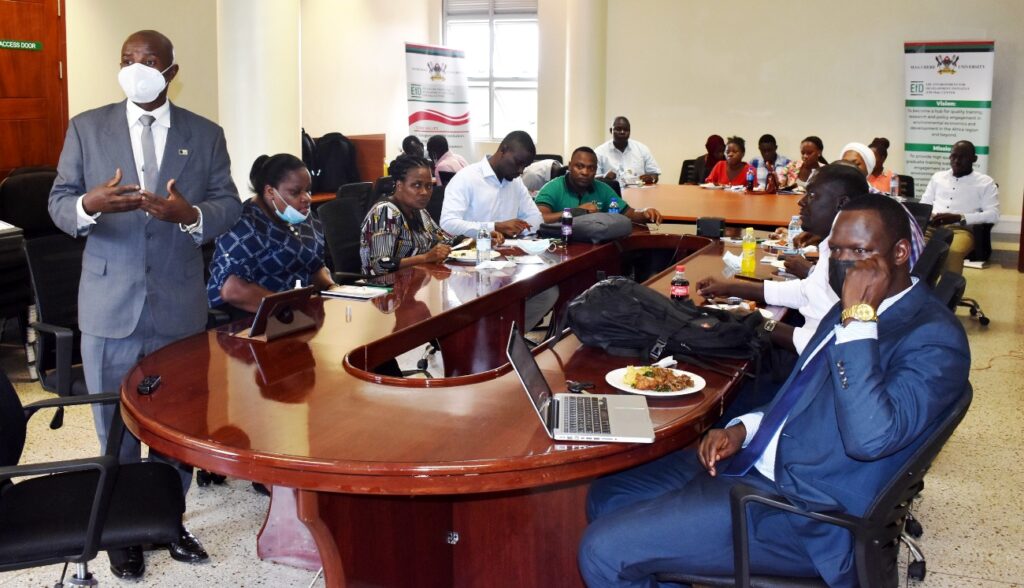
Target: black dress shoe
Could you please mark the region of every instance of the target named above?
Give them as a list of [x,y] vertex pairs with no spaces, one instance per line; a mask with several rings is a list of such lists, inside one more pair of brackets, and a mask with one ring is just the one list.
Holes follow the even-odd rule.
[[145,569],[145,564],[142,547],[140,546],[133,546],[125,549],[111,550],[108,551],[108,556],[110,560],[110,570],[115,577],[126,579],[137,579],[142,577]]
[[168,550],[172,558],[178,561],[193,563],[197,563],[208,559],[208,555],[200,542],[182,526],[181,532],[178,539],[168,545]]

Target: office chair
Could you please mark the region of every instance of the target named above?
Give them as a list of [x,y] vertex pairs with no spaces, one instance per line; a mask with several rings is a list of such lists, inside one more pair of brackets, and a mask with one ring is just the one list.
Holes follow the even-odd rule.
[[922,251],[911,271],[911,275],[918,278],[934,288],[943,270],[953,236],[952,232],[948,228],[940,227],[935,230]]
[[945,271],[942,275],[938,282],[934,288],[934,293],[951,311],[955,312],[956,308],[960,302],[964,293],[966,286],[966,281],[963,276],[950,271]]
[[533,162],[549,159],[554,160],[563,165],[564,160],[562,155],[554,154],[536,154],[533,160]]
[[362,218],[372,206],[373,186],[373,182],[357,182],[343,185],[339,188],[336,194],[336,199],[347,198],[355,198],[360,202]]
[[[992,254],[991,233],[994,225],[990,223],[984,223],[971,226],[974,237],[974,247],[966,260],[973,262],[973,267],[983,267]],[[984,313],[977,300],[969,297],[962,297],[957,305],[968,309],[972,317],[977,317],[981,325],[988,326],[990,319]]]
[[901,175],[897,174],[899,181],[899,197],[910,199],[915,199],[915,186],[913,177],[908,175]]
[[679,180],[679,184],[694,184],[699,183],[697,178],[696,169],[696,159],[689,159],[682,162]]
[[396,188],[396,180],[391,176],[385,176],[378,178],[374,183],[371,198],[368,209],[373,206],[376,202],[393,194]]
[[741,483],[732,489],[731,496],[735,576],[704,576],[669,573],[656,574],[658,582],[697,584],[719,587],[796,588],[828,586],[819,578],[786,578],[774,576],[751,576],[748,545],[748,526],[747,507],[755,503],[847,529],[854,538],[854,558],[859,587],[864,588],[895,588],[898,583],[898,554],[901,541],[907,545],[913,558],[908,571],[911,578],[923,580],[926,573],[926,563],[920,548],[903,532],[912,500],[922,489],[924,477],[935,458],[967,412],[974,394],[969,382],[964,392],[939,424],[926,434],[927,438],[880,492],[873,503],[862,516],[833,512],[809,512],[796,507],[783,497],[769,494]]
[[338,272],[360,273],[362,266],[359,254],[361,226],[364,216],[361,212],[362,204],[359,198],[355,196],[346,196],[324,203],[319,210],[320,219],[323,224],[325,241],[333,264],[332,270]]
[[906,201],[901,204],[911,213],[923,234],[927,230],[931,216],[933,205],[914,201]]
[[427,205],[427,211],[433,220],[438,223],[440,222],[440,217],[443,206],[445,191],[445,185],[443,184],[439,186],[434,186],[431,198]]
[[[185,504],[177,472],[168,464],[153,462],[119,464],[117,457],[124,428],[119,409],[115,410],[106,451],[102,456],[57,462],[18,465],[26,439],[27,421],[41,409],[98,403],[118,404],[119,394],[102,394],[48,399],[23,407],[5,373],[0,369],[0,572],[64,562],[65,566],[56,587],[63,587],[68,564],[76,564],[76,572],[67,584],[75,586],[96,586],[96,582],[88,570],[88,563],[101,551],[143,544],[161,544],[175,541],[180,531]],[[33,476],[16,483],[11,480]]]
[[621,187],[618,180],[612,180],[605,178],[594,178],[597,180],[605,183],[611,187],[615,193],[618,198],[622,199],[622,194]]
[[437,173],[441,181],[441,185],[446,187],[453,177],[455,176],[456,172],[449,172],[441,171]]

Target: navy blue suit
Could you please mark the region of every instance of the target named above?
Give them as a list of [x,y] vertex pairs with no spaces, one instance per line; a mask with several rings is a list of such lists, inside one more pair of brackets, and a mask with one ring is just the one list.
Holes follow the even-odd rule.
[[[733,573],[729,488],[739,481],[780,494],[803,509],[863,514],[878,493],[965,391],[970,363],[968,343],[960,322],[933,296],[925,284],[919,283],[879,317],[877,338],[827,346],[828,362],[816,372],[784,425],[777,450],[774,482],[754,470],[740,478],[710,477],[690,449],[593,483],[588,502],[588,515],[593,522],[584,536],[579,555],[581,573],[592,586],[654,586],[650,574],[659,571],[716,574]],[[764,508],[753,508],[749,516],[752,523],[751,559],[753,572],[802,576],[820,575],[832,586],[856,586],[851,537],[842,529]],[[839,321],[839,304],[825,318],[797,364],[802,365]],[[793,381],[796,369],[782,389]]]

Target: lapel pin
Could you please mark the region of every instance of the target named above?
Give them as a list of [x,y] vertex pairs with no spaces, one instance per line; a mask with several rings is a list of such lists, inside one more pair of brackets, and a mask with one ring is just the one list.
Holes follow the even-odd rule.
[[179,149],[178,152],[179,155],[183,156],[187,156],[189,153],[188,149]]

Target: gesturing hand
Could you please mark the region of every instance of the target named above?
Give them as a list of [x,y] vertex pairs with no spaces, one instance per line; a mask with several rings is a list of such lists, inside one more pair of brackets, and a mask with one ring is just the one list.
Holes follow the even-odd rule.
[[698,446],[697,454],[700,462],[712,477],[717,475],[717,463],[734,455],[739,451],[746,436],[746,430],[744,425],[742,423],[723,429],[711,429],[701,440]]
[[139,208],[144,198],[138,193],[140,188],[138,185],[119,185],[122,179],[122,169],[117,168],[113,177],[104,183],[91,189],[84,195],[82,203],[84,211],[90,215],[98,213],[110,213],[130,211]]
[[170,179],[167,184],[168,198],[161,198],[148,191],[142,191],[143,200],[141,208],[153,217],[163,221],[188,225],[195,223],[198,219],[198,213],[175,187],[175,179]]

